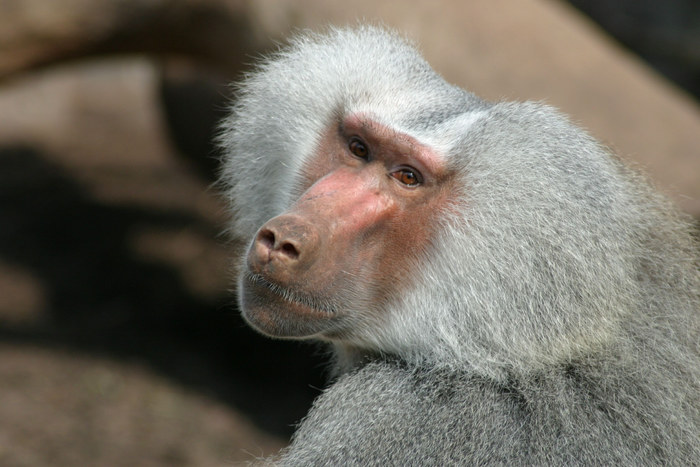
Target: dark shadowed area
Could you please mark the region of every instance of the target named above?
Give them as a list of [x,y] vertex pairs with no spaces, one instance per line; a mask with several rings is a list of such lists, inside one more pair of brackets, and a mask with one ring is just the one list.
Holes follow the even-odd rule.
[[[133,465],[226,465],[273,453],[285,444],[296,423],[325,384],[325,355],[316,345],[267,340],[243,324],[235,305],[233,262],[240,245],[230,244],[225,234],[228,214],[216,192],[217,150],[212,141],[233,92],[227,83],[240,78],[256,58],[295,29],[352,22],[361,17],[383,21],[417,39],[435,68],[452,81],[489,98],[545,100],[559,107],[624,156],[647,168],[654,180],[689,212],[700,216],[700,111],[692,97],[654,73],[566,3],[542,0],[487,2],[417,2],[398,11],[390,1],[328,2],[205,0],[59,0],[0,0],[0,421],[0,464],[16,466]],[[662,71],[696,94],[698,55],[667,52]],[[665,28],[676,17],[679,27],[694,29],[698,19],[662,9],[697,12],[690,2],[656,2]],[[700,50],[697,34],[682,35],[683,50]],[[630,40],[643,56],[660,52]],[[593,10],[593,3],[580,0],[575,5]]]

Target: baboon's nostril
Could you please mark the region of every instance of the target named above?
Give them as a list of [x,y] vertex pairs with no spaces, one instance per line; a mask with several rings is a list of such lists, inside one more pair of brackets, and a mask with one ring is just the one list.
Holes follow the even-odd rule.
[[297,249],[292,243],[286,242],[281,246],[280,251],[284,253],[292,259],[297,259],[299,255],[299,253]]
[[291,239],[285,239],[283,235],[277,234],[270,228],[265,228],[259,232],[257,240],[268,252],[276,252],[295,260],[299,257],[300,253],[298,248]]
[[275,234],[271,230],[265,229],[260,232],[258,236],[258,241],[264,245],[264,246],[270,250],[274,250],[275,238]]

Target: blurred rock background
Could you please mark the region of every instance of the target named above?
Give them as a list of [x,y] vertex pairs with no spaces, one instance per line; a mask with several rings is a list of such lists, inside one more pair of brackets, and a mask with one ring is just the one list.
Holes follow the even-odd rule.
[[185,0],[0,0],[0,466],[122,466],[231,465],[279,450],[324,384],[324,352],[310,345],[276,342],[257,336],[242,323],[235,308],[230,263],[237,245],[229,245],[222,235],[226,221],[225,208],[212,187],[217,165],[212,136],[232,94],[227,83],[238,78],[258,57],[296,29],[373,20],[399,29],[418,41],[431,64],[449,80],[490,99],[542,100],[559,107],[625,158],[638,165],[687,212],[700,217],[700,113],[695,99],[700,94],[700,5],[693,0],[611,2],[591,0],[571,0],[587,17],[567,2],[553,0],[393,1]]

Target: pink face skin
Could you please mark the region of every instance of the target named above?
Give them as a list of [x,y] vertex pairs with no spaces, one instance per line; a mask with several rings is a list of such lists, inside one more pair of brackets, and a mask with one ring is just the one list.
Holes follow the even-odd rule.
[[288,211],[270,220],[260,228],[248,252],[246,270],[241,281],[241,300],[244,316],[251,325],[266,334],[281,337],[312,337],[341,338],[350,332],[350,323],[356,323],[358,313],[370,304],[384,303],[409,284],[410,269],[429,243],[435,218],[446,206],[453,179],[447,171],[444,157],[410,136],[387,127],[362,114],[352,114],[327,130],[314,154],[304,169],[302,187],[303,193]]

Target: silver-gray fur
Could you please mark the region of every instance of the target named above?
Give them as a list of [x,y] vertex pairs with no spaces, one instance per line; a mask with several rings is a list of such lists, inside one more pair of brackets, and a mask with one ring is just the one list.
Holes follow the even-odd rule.
[[[552,108],[536,103],[488,103],[442,80],[403,38],[379,28],[363,27],[303,35],[262,63],[241,85],[231,117],[224,122],[221,142],[226,151],[222,176],[234,214],[231,231],[249,241],[264,222],[286,210],[299,194],[299,176],[333,115],[362,111],[447,155],[449,166],[460,174],[458,200],[443,219],[429,251],[412,258],[405,275],[412,284],[390,302],[354,301],[357,331],[351,338],[327,339],[337,352],[337,378],[319,398],[279,460],[283,465],[432,465],[467,464],[700,465],[700,281],[698,249],[686,219],[599,144]],[[358,291],[372,286],[358,281]]]

